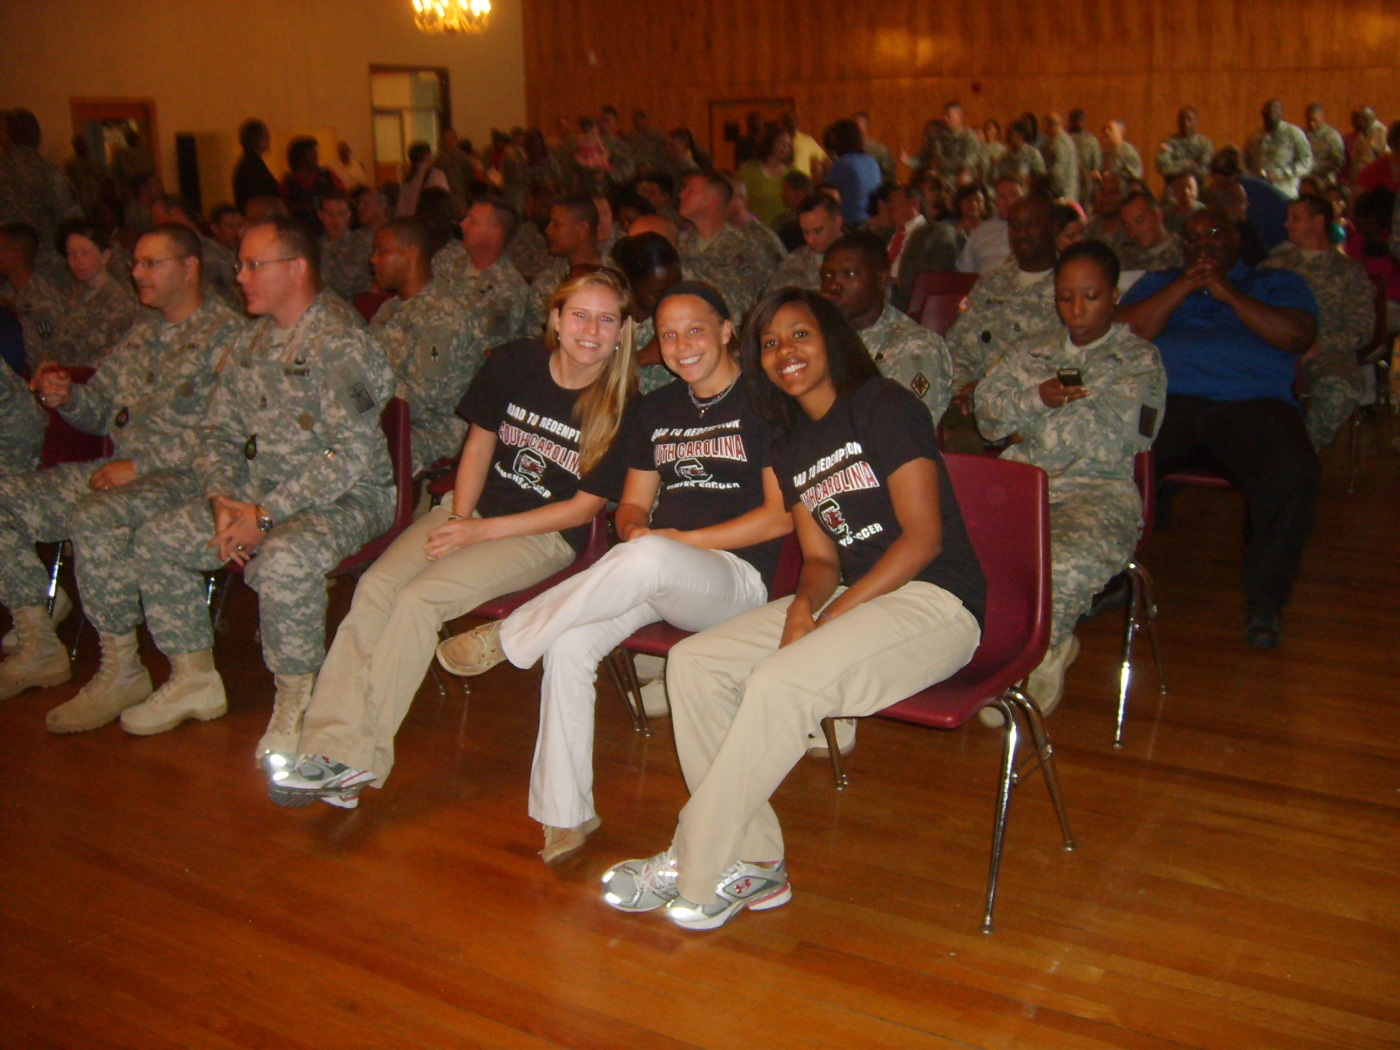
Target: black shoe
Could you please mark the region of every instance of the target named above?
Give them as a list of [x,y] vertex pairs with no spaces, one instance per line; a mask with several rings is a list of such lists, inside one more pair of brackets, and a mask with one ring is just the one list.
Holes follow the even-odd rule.
[[1250,613],[1245,635],[1246,644],[1257,650],[1265,650],[1279,647],[1282,629],[1280,612],[1273,610],[1255,610]]

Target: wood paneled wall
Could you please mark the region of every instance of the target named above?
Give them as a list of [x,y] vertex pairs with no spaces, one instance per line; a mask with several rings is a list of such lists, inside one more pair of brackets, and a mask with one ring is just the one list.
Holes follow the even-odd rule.
[[1242,143],[1258,125],[1260,103],[1273,95],[1284,100],[1286,119],[1301,125],[1305,104],[1321,101],[1333,126],[1347,133],[1351,108],[1370,103],[1384,121],[1400,118],[1400,0],[1060,0],[1012,5],[1005,0],[637,0],[524,0],[527,111],[531,123],[552,133],[557,117],[581,115],[611,101],[626,116],[634,106],[647,109],[658,126],[686,125],[705,142],[711,100],[791,96],[803,129],[818,135],[826,124],[859,108],[870,112],[876,136],[897,152],[917,148],[923,123],[950,98],[959,98],[972,121],[1084,107],[1095,132],[1111,116],[1121,117],[1149,166],[1181,103],[1197,106],[1203,131],[1217,143]]

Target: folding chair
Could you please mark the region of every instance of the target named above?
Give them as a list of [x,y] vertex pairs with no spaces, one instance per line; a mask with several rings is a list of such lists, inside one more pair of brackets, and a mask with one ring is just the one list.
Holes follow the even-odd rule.
[[[48,417],[44,442],[40,455],[40,468],[44,469],[66,464],[87,462],[112,456],[114,446],[109,436],[87,434],[71,426],[55,408],[44,405]],[[57,596],[59,575],[66,558],[71,555],[71,543],[66,540],[57,543],[54,555],[49,564],[49,579],[46,598],[47,611],[52,615]],[[81,385],[89,381],[95,372],[95,368],[74,367],[65,369],[74,383]],[[70,649],[70,659],[75,659],[86,618],[80,614]]]
[[1119,691],[1114,740],[1114,746],[1121,749],[1128,694],[1131,682],[1131,654],[1134,637],[1139,630],[1146,628],[1162,695],[1167,692],[1155,623],[1157,609],[1151,575],[1142,563],[1141,555],[1153,532],[1156,504],[1155,462],[1150,449],[1136,454],[1134,458],[1134,480],[1140,492],[1143,508],[1143,529],[1133,555],[1125,570],[1128,599],[1126,607],[1119,677]]
[[[651,732],[646,715],[633,659],[635,653],[665,658],[673,646],[693,634],[662,621],[642,626],[615,648],[606,661],[616,687],[627,703],[635,730],[649,736]],[[792,532],[784,539],[769,590],[769,600],[785,597],[795,592],[801,571],[802,557],[796,534]]]
[[[996,802],[982,933],[993,933],[993,909],[1011,794],[1026,767],[1042,771],[1067,851],[1075,848],[1062,800],[1052,744],[1040,710],[1019,685],[1041,661],[1047,649],[1050,628],[1051,584],[1047,475],[1037,467],[980,456],[948,454],[944,458],[970,539],[987,580],[986,624],[971,662],[950,678],[878,712],[879,716],[941,729],[958,729],[990,703],[1004,714],[1001,772]],[[823,721],[838,791],[848,785],[832,718]],[[1034,750],[1022,764],[1017,762],[1018,713],[1028,722]]]
[[[960,303],[968,295],[978,279],[978,274],[955,271],[924,271],[917,275],[911,289],[908,315],[943,335],[956,317]],[[938,309],[947,312],[951,303],[951,312],[947,317],[946,325],[940,329],[930,324],[925,315],[926,303],[930,296],[937,296],[943,302]]]

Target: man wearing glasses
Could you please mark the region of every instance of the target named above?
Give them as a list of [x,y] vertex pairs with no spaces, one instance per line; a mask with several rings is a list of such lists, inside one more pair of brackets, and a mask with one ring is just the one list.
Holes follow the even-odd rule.
[[98,630],[102,649],[101,670],[71,700],[47,713],[47,727],[58,734],[100,727],[151,694],[151,681],[139,657],[135,629],[141,620],[138,574],[132,552],[134,531],[152,518],[200,493],[192,465],[195,443],[192,429],[200,422],[222,357],[245,323],[223,303],[205,298],[201,290],[201,245],[195,234],[181,225],[165,225],[139,238],[134,254],[133,279],[142,304],[151,309],[136,320],[86,385],[75,385],[62,366],[43,364],[31,383],[41,403],[56,409],[71,425],[84,432],[110,435],[115,451],[111,458],[0,479],[0,599],[13,614],[15,649],[0,666],[0,696],[10,696],[30,687],[62,684],[71,674],[66,648],[56,636],[45,606],[49,574],[36,557],[33,543],[72,540],[84,612]]
[[333,292],[320,288],[318,235],[302,220],[279,218],[250,227],[241,242],[239,281],[252,322],[231,347],[200,428],[194,469],[202,495],[152,520],[138,534],[135,547],[149,628],[158,647],[172,662],[172,676],[149,700],[122,713],[122,728],[141,736],[164,732],[191,718],[208,721],[227,712],[225,690],[213,661],[211,622],[205,606],[204,573],[232,561],[245,566],[244,579],[259,595],[263,656],[277,683],[272,724],[258,746],[258,757],[295,750],[302,716],[325,652],[326,572],[391,524],[395,492],[379,413],[395,390],[390,365],[359,319]]
[[1316,340],[1318,305],[1305,280],[1288,270],[1251,268],[1241,260],[1239,232],[1227,213],[1211,205],[1189,216],[1183,237],[1185,267],[1146,274],[1125,296],[1118,315],[1138,335],[1157,344],[1167,371],[1168,391],[1164,419],[1154,447],[1159,476],[1183,468],[1207,469],[1239,485],[1247,502],[1250,526],[1244,557],[1244,580],[1248,622],[1244,639],[1254,649],[1271,649],[1280,643],[1282,610],[1288,599],[1312,522],[1320,469],[1293,389],[1298,359]]

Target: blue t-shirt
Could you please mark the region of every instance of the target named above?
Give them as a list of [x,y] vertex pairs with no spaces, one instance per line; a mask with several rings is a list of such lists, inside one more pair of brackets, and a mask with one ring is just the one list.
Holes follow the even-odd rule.
[[881,185],[882,175],[878,162],[870,155],[862,152],[842,155],[832,163],[825,180],[837,188],[841,195],[841,210],[845,223],[852,226],[863,224],[870,218],[869,205],[871,193]]
[[[1298,356],[1277,349],[1248,329],[1229,306],[1213,297],[1205,288],[1191,293],[1174,312],[1163,331],[1152,340],[1160,352],[1168,376],[1168,394],[1195,396],[1221,401],[1272,399],[1296,403],[1293,391]],[[1227,276],[1242,293],[1267,305],[1297,308],[1318,317],[1317,303],[1305,280],[1293,272],[1271,268],[1252,268],[1238,261]],[[1123,305],[1139,302],[1163,288],[1184,273],[1181,268],[1147,273],[1123,296]]]

